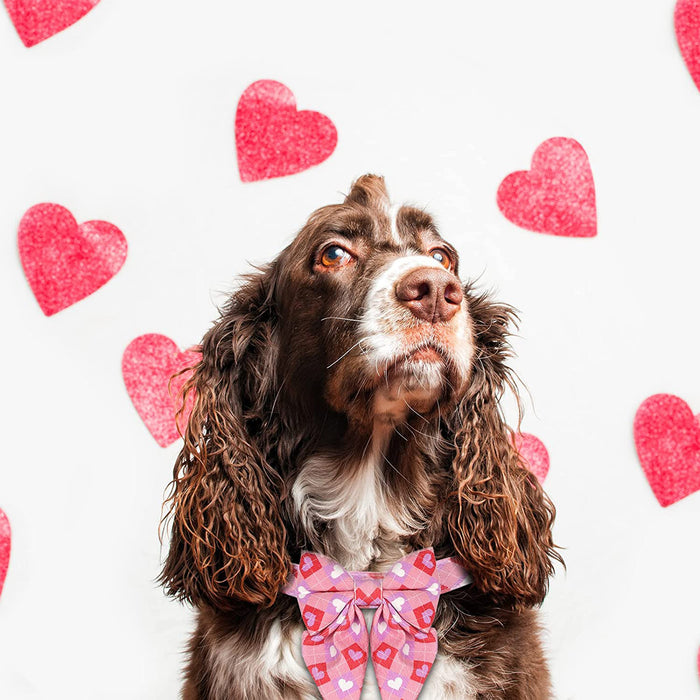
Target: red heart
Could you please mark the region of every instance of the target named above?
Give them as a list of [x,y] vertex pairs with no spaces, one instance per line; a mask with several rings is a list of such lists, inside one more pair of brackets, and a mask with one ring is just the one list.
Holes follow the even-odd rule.
[[676,35],[680,50],[687,67],[696,86],[700,89],[700,0],[678,0],[674,15]]
[[18,233],[18,242],[20,257],[27,279],[42,310],[48,317],[93,293],[113,277],[123,265],[127,254],[127,243],[121,231],[112,224],[102,221],[89,221],[79,225],[69,211],[60,205],[47,203],[34,206],[27,211],[20,222]]
[[72,25],[93,9],[100,0],[5,0],[5,4],[15,27],[24,45],[30,47],[54,35]]
[[8,569],[11,549],[11,530],[9,521],[5,513],[0,508],[0,594],[1,596]]
[[519,433],[514,436],[514,444],[524,461],[529,470],[536,476],[541,485],[543,483],[548,473],[550,465],[550,460],[548,452],[544,444],[534,435],[527,433]]
[[569,237],[594,237],[597,232],[595,194],[594,183],[587,155],[582,146],[573,139],[559,137],[546,140],[535,150],[530,171],[518,171],[510,174],[502,181],[497,194],[497,203],[504,216],[517,225],[536,232]]
[[235,133],[239,170],[242,181],[248,182],[293,174],[307,169],[322,162],[331,155],[337,145],[337,131],[331,120],[323,114],[312,111],[297,111],[295,97],[291,90],[281,83],[270,80],[261,80],[252,84],[245,90],[238,103],[235,120]]
[[665,508],[700,489],[700,422],[685,401],[678,397],[668,394],[658,394],[647,398],[640,406],[634,419],[634,435],[638,456],[649,483],[659,503]]
[[[137,411],[151,433],[161,447],[166,447],[176,441],[180,435],[176,418],[176,412],[180,407],[182,386],[191,375],[191,371],[178,373],[197,364],[201,358],[200,353],[193,349],[181,352],[175,343],[167,337],[159,334],[147,334],[134,339],[125,350],[122,360],[122,372],[127,391]],[[193,404],[193,398],[190,394],[184,413],[180,422],[183,432]]]

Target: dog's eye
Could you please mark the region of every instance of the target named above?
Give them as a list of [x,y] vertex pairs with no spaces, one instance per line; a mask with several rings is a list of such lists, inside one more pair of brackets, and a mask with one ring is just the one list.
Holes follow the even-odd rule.
[[322,265],[327,268],[339,268],[351,262],[353,258],[350,253],[339,245],[334,244],[326,247],[322,252],[320,259]]
[[431,257],[436,260],[446,269],[451,269],[453,263],[451,258],[449,254],[445,249],[441,248],[437,248],[430,251]]

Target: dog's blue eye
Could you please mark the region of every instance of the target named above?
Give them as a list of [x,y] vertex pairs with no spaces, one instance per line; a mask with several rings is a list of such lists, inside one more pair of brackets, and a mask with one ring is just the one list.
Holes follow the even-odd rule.
[[443,249],[439,248],[431,251],[431,257],[439,262],[444,268],[449,270],[452,265],[452,261],[448,253]]
[[353,259],[350,253],[340,246],[334,244],[325,248],[321,256],[321,263],[324,267],[331,268],[338,268],[348,263]]

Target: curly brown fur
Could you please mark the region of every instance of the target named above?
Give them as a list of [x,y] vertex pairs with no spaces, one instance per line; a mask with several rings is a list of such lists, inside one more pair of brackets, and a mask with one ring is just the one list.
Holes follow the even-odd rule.
[[270,307],[270,271],[263,275],[254,277],[230,299],[220,321],[204,337],[201,348],[202,358],[183,389],[184,399],[194,393],[194,404],[184,436],[184,444],[175,466],[172,492],[169,499],[170,511],[174,517],[169,555],[161,576],[168,592],[195,605],[209,604],[226,611],[240,600],[269,606],[290,572],[290,560],[286,550],[286,531],[279,512],[280,496],[283,486],[279,473],[268,464],[268,456],[275,433],[269,398],[274,386],[275,350],[275,331]]
[[469,389],[458,406],[451,420],[455,452],[453,463],[457,488],[449,494],[453,507],[448,508],[448,524],[457,552],[473,574],[480,589],[491,592],[494,601],[517,607],[528,607],[542,602],[547,591],[548,580],[553,571],[552,559],[561,560],[553,545],[551,530],[555,514],[554,506],[533,474],[527,469],[514,445],[513,430],[504,422],[499,402],[507,388],[518,398],[517,388],[505,363],[510,353],[506,335],[515,315],[511,307],[494,303],[484,295],[470,295],[470,307],[477,347]]

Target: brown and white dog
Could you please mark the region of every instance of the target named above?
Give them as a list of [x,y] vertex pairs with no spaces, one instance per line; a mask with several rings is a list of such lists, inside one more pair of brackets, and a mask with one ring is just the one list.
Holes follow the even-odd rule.
[[[301,657],[302,622],[297,599],[280,593],[302,548],[328,555],[348,570],[387,571],[398,558],[414,550],[432,545],[438,558],[456,555],[474,578],[474,584],[442,595],[436,612],[439,654],[422,692],[421,699],[549,699],[550,683],[533,608],[543,601],[557,554],[551,539],[554,506],[518,456],[498,403],[505,389],[516,391],[506,363],[512,310],[459,281],[457,251],[440,236],[431,217],[419,208],[391,206],[382,177],[366,175],[357,180],[343,203],[317,209],[290,245],[270,264],[245,279],[202,340],[202,358],[185,390],[195,396],[169,499],[172,543],[160,578],[168,593],[197,607],[199,623],[191,641],[183,697],[187,700],[302,700],[321,697]],[[362,698],[378,698],[376,680],[369,664]]]

